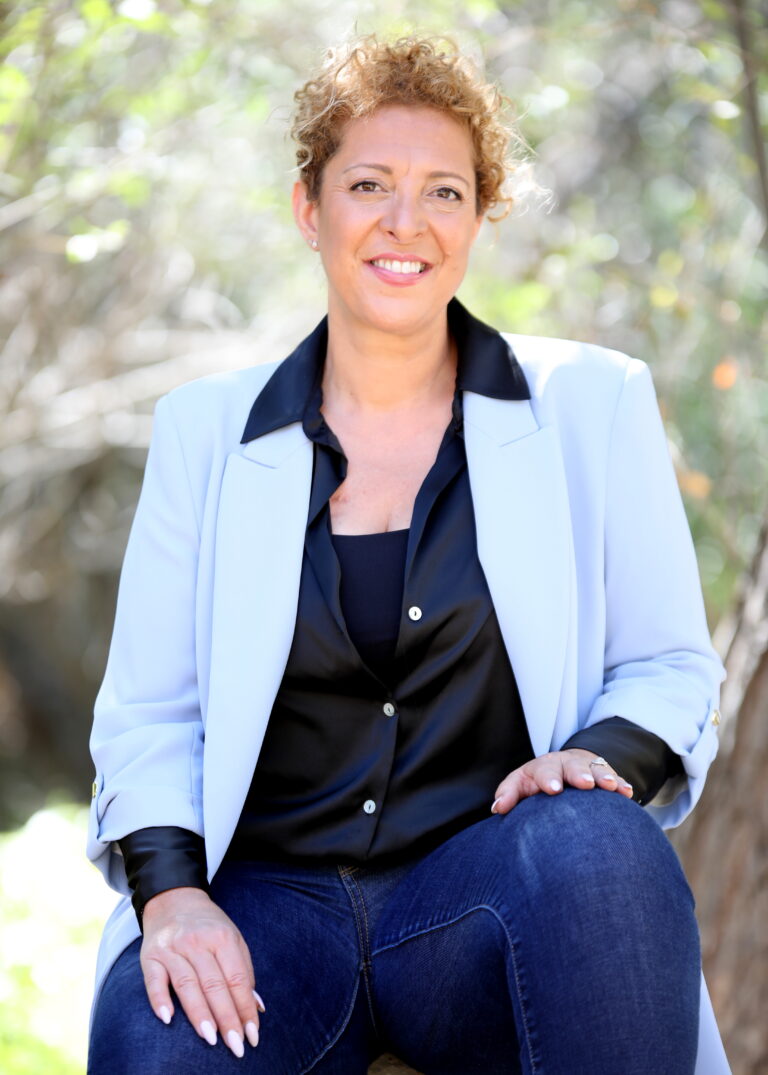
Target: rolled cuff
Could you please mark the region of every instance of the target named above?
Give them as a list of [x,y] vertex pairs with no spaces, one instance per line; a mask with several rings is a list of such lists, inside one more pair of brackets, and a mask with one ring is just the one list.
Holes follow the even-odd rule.
[[118,842],[124,858],[127,881],[133,893],[132,902],[140,929],[145,905],[153,896],[170,889],[182,887],[194,887],[208,891],[205,847],[203,838],[191,831],[173,826],[158,826],[137,830],[122,838]]

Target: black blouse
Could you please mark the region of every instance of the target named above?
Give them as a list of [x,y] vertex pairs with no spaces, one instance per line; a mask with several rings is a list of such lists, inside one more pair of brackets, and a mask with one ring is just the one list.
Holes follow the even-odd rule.
[[[332,538],[329,500],[346,476],[347,462],[340,444],[322,417],[319,384],[311,390],[303,418],[305,432],[314,443],[315,465],[293,643],[230,853],[242,857],[287,857],[305,862],[394,862],[401,855],[429,849],[488,814],[498,782],[533,755],[514,676],[478,556],[463,432],[461,389],[468,384],[465,363],[459,367],[452,416],[434,462],[416,497],[402,565],[379,563],[391,573],[384,579],[372,563],[349,563],[349,544],[372,544],[371,538]],[[385,654],[395,642],[390,668],[372,669],[355,644],[348,624],[376,618],[375,601],[385,606],[379,639]],[[511,361],[505,348],[498,389],[518,399],[524,387],[515,380],[503,383]],[[336,550],[347,545],[343,574]]]
[[[327,339],[325,320],[275,372],[252,406],[242,442],[299,420],[314,446],[314,468],[294,640],[246,801],[228,854],[240,857],[287,857],[307,862],[384,862],[431,847],[488,814],[497,783],[532,755],[519,695],[476,550],[474,520],[463,439],[462,391],[468,390],[503,399],[530,399],[524,374],[503,338],[453,300],[449,306],[449,326],[459,351],[452,417],[433,465],[417,494],[410,531],[350,538],[331,534],[329,499],[346,475],[347,458],[321,413],[321,383]],[[137,914],[156,892],[183,885],[205,886],[205,861],[201,838],[174,828],[144,829],[120,840]],[[680,760],[660,738],[617,716],[573,735],[564,746],[585,748],[602,754],[633,785],[636,800],[648,802],[668,778],[680,771]],[[510,564],[510,571],[525,570],[525,564]]]

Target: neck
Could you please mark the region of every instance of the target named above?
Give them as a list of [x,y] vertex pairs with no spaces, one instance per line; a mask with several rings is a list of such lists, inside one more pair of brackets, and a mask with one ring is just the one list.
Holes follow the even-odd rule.
[[323,381],[324,406],[335,411],[387,411],[420,406],[453,394],[456,370],[456,354],[448,332],[447,313],[444,309],[439,317],[405,335],[373,328],[369,325],[349,324],[345,319],[335,316],[331,307],[328,317],[328,344]]

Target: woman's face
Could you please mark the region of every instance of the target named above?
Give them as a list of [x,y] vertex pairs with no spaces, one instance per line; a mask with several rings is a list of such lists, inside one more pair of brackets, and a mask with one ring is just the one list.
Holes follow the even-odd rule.
[[340,147],[324,168],[319,201],[311,203],[301,182],[294,189],[294,213],[304,237],[317,242],[328,279],[331,324],[346,323],[353,331],[366,327],[403,335],[422,330],[442,318],[466,271],[469,253],[483,217],[476,212],[476,186],[470,134],[452,117],[428,107],[386,106],[369,116],[347,122]]

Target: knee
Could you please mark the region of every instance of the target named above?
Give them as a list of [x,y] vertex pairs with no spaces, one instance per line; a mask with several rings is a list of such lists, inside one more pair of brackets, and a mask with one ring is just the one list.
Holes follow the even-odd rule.
[[523,801],[501,819],[498,835],[505,845],[518,883],[537,892],[583,893],[593,886],[602,891],[608,886],[627,893],[656,889],[668,899],[671,893],[692,907],[691,893],[674,850],[659,826],[641,806],[614,793],[567,788],[556,796],[540,794]]

